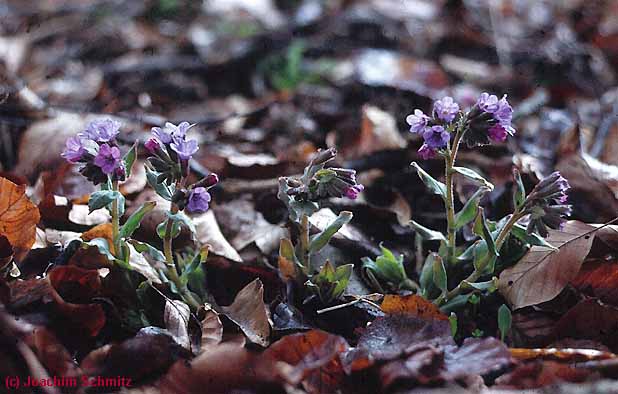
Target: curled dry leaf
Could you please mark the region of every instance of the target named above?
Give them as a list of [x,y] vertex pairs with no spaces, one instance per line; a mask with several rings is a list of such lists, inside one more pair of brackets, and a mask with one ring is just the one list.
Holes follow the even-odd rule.
[[362,349],[372,358],[378,360],[391,360],[408,353],[419,346],[430,346],[440,347],[456,345],[451,336],[449,322],[444,320],[426,320],[416,316],[402,315],[388,315],[376,319],[365,329],[358,342],[358,349]]
[[165,330],[157,327],[147,327],[141,329],[134,337],[118,344],[109,345],[96,349],[86,356],[80,365],[85,375],[90,376],[123,376],[137,380],[148,377],[154,377],[168,369],[176,360],[190,357],[190,353],[178,344],[174,338]]
[[234,248],[222,234],[214,214],[212,210],[209,210],[205,213],[192,218],[196,228],[197,238],[200,243],[210,245],[210,252],[236,262],[242,262],[242,258]]
[[618,308],[603,303],[595,299],[587,299],[580,302],[566,312],[556,324],[555,331],[556,337],[561,338],[583,338],[598,341],[609,347],[614,352],[618,352],[618,339],[615,334],[616,327],[618,327]]
[[201,321],[201,344],[200,353],[207,351],[221,343],[223,336],[223,326],[218,314],[212,309],[208,307],[206,310],[205,317]]
[[577,277],[570,282],[575,288],[584,293],[595,297],[607,303],[618,306],[618,261],[612,261],[596,259],[594,260],[585,262]]
[[329,394],[337,391],[343,381],[344,373],[341,357],[350,347],[344,338],[319,330],[312,330],[304,333],[288,335],[271,345],[264,353],[265,364],[275,365],[279,362],[284,362],[292,366],[291,375],[301,381],[304,389],[311,394]]
[[[541,362],[532,362],[519,365],[514,371],[500,377],[496,381],[496,388],[503,389],[513,389],[522,390],[538,388],[563,382],[567,382],[580,383],[585,381],[591,376],[592,372],[585,369],[580,369],[573,366],[551,361],[543,361]],[[500,392],[499,389],[494,392]]]
[[422,297],[415,294],[403,296],[395,295],[386,295],[381,305],[382,311],[388,314],[402,314],[414,316],[425,319],[429,319],[448,320],[448,317],[442,313],[436,305]]
[[527,254],[514,266],[506,269],[500,274],[498,285],[499,290],[509,303],[515,309],[538,304],[552,299],[558,295],[570,281],[576,277],[584,260],[590,251],[594,237],[595,227],[576,221],[568,221],[561,231],[551,231],[547,241],[554,246],[557,250],[545,247],[533,246]]
[[190,315],[190,307],[185,303],[178,300],[167,300],[164,309],[164,320],[165,326],[177,343],[187,350],[191,350],[191,343],[188,330]]
[[234,343],[225,342],[211,348],[194,359],[190,363],[179,361],[174,364],[165,375],[151,386],[129,391],[129,393],[188,394],[226,394],[243,390],[262,390],[259,392],[280,392],[280,384],[289,381],[287,367],[284,363],[274,364],[265,363],[260,355]]
[[257,344],[265,347],[269,345],[270,327],[267,308],[263,300],[264,287],[260,279],[256,279],[241,290],[236,296],[233,303],[227,307],[222,307],[223,313],[231,320],[237,324],[250,341]]
[[36,236],[36,226],[40,219],[39,209],[28,199],[25,193],[25,185],[17,185],[7,179],[0,177],[0,235],[4,235],[8,240],[14,249],[29,250],[34,243]]

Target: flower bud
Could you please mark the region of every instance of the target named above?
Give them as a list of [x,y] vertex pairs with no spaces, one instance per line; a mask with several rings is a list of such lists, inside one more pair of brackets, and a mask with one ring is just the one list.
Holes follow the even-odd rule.
[[201,180],[194,184],[194,187],[202,187],[209,188],[215,186],[219,181],[218,175],[214,173],[212,173],[207,176],[201,179]]

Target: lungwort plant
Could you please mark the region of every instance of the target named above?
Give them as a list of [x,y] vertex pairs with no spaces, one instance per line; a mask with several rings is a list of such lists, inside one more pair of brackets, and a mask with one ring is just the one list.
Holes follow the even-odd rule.
[[[438,195],[443,200],[446,214],[446,233],[428,228],[414,221],[409,223],[421,240],[439,242],[439,251],[428,253],[419,276],[419,293],[448,311],[465,304],[471,292],[490,292],[496,289],[497,262],[508,261],[508,256],[501,256],[505,243],[513,237],[525,248],[531,245],[549,246],[544,240],[548,233],[547,228],[559,229],[571,211],[571,206],[566,204],[569,184],[559,173],[553,173],[543,180],[527,195],[518,172],[514,170],[513,213],[497,221],[489,220],[480,204],[484,195],[493,190],[493,185],[475,171],[465,167],[457,166],[457,157],[462,143],[471,148],[503,141],[516,132],[511,123],[513,111],[505,95],[501,98],[483,92],[469,111],[462,111],[457,103],[449,96],[434,102],[432,114],[428,115],[417,109],[405,119],[410,126],[410,131],[421,136],[424,142],[418,152],[422,159],[440,158],[444,159],[444,182],[435,179],[416,162],[411,164],[431,193]],[[409,287],[409,281],[402,266],[402,259],[397,259],[390,251],[383,249],[383,254],[375,261],[364,258],[364,273],[377,283],[400,289]],[[456,174],[467,177],[479,186],[458,212],[456,211],[453,181]],[[468,246],[459,243],[458,235],[465,226],[470,226],[478,240]]]
[[132,239],[133,234],[139,227],[146,214],[155,208],[155,202],[146,202],[125,220],[121,220],[125,211],[125,199],[118,186],[131,175],[131,170],[137,156],[137,143],[123,155],[117,140],[120,124],[110,119],[92,121],[82,133],[68,139],[62,156],[71,163],[81,164],[80,172],[95,185],[100,185],[100,190],[91,194],[88,204],[91,212],[105,207],[112,217],[111,245],[105,238],[97,238],[85,243],[84,247],[94,246],[118,268],[133,271],[137,268],[132,264],[133,254],[143,254],[149,258],[158,277],[145,280],[137,287],[142,288],[147,282],[155,279],[169,285],[170,292],[178,296],[196,310],[207,298],[203,283],[204,273],[201,266],[207,255],[207,249],[198,250],[188,262],[175,257],[172,242],[185,226],[194,236],[195,228],[191,220],[184,212],[198,213],[207,211],[211,198],[208,190],[219,181],[215,173],[193,184],[188,184],[189,174],[189,162],[198,149],[197,141],[186,138],[190,126],[186,121],[177,125],[166,123],[165,128],[153,127],[151,138],[144,144],[150,155],[146,163],[147,181],[160,197],[171,203],[165,219],[157,228],[157,234],[162,240],[163,252],[149,244]]
[[337,152],[333,148],[318,152],[305,169],[301,178],[283,177],[279,179],[278,198],[288,207],[289,219],[289,226],[292,239],[282,239],[280,244],[279,259],[279,269],[285,279],[296,284],[297,288],[304,288],[308,296],[306,300],[316,297],[325,305],[331,304],[342,296],[347,286],[354,264],[339,265],[336,269],[330,262],[315,261],[317,255],[340,229],[352,219],[352,213],[347,211],[340,212],[337,218],[321,231],[312,234],[309,218],[320,209],[321,202],[326,199],[347,197],[355,200],[364,187],[357,183],[354,170],[339,168],[326,168],[327,164],[335,159]]

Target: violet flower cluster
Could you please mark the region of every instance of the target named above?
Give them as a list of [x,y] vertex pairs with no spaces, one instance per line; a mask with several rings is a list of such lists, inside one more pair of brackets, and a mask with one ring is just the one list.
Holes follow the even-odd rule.
[[562,229],[566,219],[572,212],[572,206],[567,204],[567,192],[570,188],[568,181],[558,172],[554,172],[539,182],[525,200],[523,207],[524,211],[530,214],[530,220],[527,229],[529,233],[536,232],[544,237],[548,236],[548,228],[555,229]]
[[462,139],[469,147],[488,144],[490,140],[498,142],[504,141],[508,135],[512,135],[515,131],[511,124],[512,118],[512,109],[505,96],[499,99],[494,95],[482,93],[473,107],[466,113],[461,113],[459,104],[448,96],[434,102],[432,114],[428,116],[419,109],[415,109],[413,113],[407,116],[406,120],[410,127],[410,132],[421,135],[424,141],[419,151],[420,158],[427,159],[435,157],[438,152],[448,146],[451,139],[451,135],[456,132],[458,127],[463,127],[462,134]]
[[66,142],[65,148],[61,156],[71,163],[79,163],[83,164],[80,171],[84,176],[95,184],[105,183],[109,179],[113,181],[123,181],[126,176],[126,170],[122,156],[116,140],[120,127],[120,123],[111,119],[98,119],[93,121],[87,126],[85,130],[70,138]]
[[213,173],[196,183],[186,188],[182,187],[189,171],[189,161],[199,149],[197,141],[187,138],[187,132],[192,126],[187,122],[183,122],[177,125],[167,122],[164,127],[152,127],[152,137],[144,144],[151,156],[147,159],[151,166],[157,173],[157,182],[175,186],[175,191],[171,200],[182,210],[186,209],[190,213],[198,213],[207,211],[211,200],[211,196],[208,190],[217,184],[219,180],[217,175]]

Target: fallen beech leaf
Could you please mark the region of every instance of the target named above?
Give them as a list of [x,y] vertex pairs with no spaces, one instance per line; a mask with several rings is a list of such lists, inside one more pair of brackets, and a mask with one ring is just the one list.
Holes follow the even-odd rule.
[[281,392],[281,384],[288,381],[287,374],[288,367],[283,363],[273,364],[265,363],[260,355],[234,343],[225,342],[213,347],[188,363],[184,361],[179,361],[174,364],[165,375],[152,385],[142,388],[129,391],[129,393],[186,394],[226,394],[234,392],[239,392],[243,389],[248,390],[261,390],[258,392]]
[[403,314],[415,316],[425,319],[449,320],[447,316],[440,312],[439,308],[435,304],[416,294],[412,294],[404,296],[394,295],[385,295],[384,299],[381,305],[382,311],[388,314]]
[[132,244],[128,243],[128,248],[130,253],[129,264],[133,270],[138,272],[151,282],[157,284],[162,283],[160,278],[157,272],[144,256],[144,255],[138,252]]
[[602,300],[603,302],[618,306],[618,261],[594,260],[585,262],[576,278],[570,282],[578,290]]
[[[32,279],[21,281],[16,281],[10,284],[10,300],[9,305],[16,309],[23,308],[35,303],[51,304],[55,307],[53,317],[60,316],[69,321],[76,326],[84,328],[87,335],[94,336],[98,334],[105,324],[106,318],[102,306],[98,304],[79,304],[67,302],[61,296],[52,285],[49,277],[41,279]],[[67,267],[58,267],[55,269],[65,268]]]
[[191,344],[188,330],[188,326],[190,317],[190,309],[188,305],[181,301],[177,300],[167,300],[165,305],[164,314],[164,321],[166,329],[168,330],[179,345],[188,350],[191,350]]
[[0,235],[0,269],[4,267],[13,260],[14,251],[13,248],[7,237],[3,235]]
[[[563,364],[551,361],[543,361],[523,364],[519,366],[513,371],[498,378],[494,387],[501,389],[511,389],[524,390],[544,387],[563,382],[581,383],[587,380],[593,372],[585,369],[580,369],[573,366]],[[584,388],[582,393],[588,391]],[[496,394],[501,390],[495,390]]]
[[616,327],[618,327],[618,308],[603,303],[595,299],[588,299],[579,302],[565,313],[556,324],[555,333],[558,338],[583,338],[598,341],[609,347],[614,352],[618,351],[618,339],[615,334]]
[[197,231],[197,238],[200,243],[210,245],[209,249],[211,253],[224,257],[236,262],[242,262],[242,258],[230,243],[225,238],[221,232],[215,216],[212,210],[208,210],[207,212],[198,216],[192,218]]
[[190,357],[190,353],[178,344],[175,340],[166,330],[156,327],[147,327],[141,329],[135,336],[118,344],[108,345],[95,350],[86,356],[80,365],[85,375],[90,376],[123,376],[137,380],[147,377],[152,377],[167,370],[176,360]]
[[76,224],[88,226],[92,226],[101,224],[106,223],[111,221],[111,216],[108,211],[104,208],[98,209],[91,212],[90,211],[87,205],[78,204],[74,204],[69,212],[68,217],[71,222]]
[[506,269],[500,274],[498,285],[500,292],[514,309],[537,304],[550,300],[557,296],[568,283],[576,277],[585,258],[589,253],[594,237],[594,227],[577,221],[568,221],[561,231],[551,230],[547,241],[559,250],[555,250],[545,247],[535,246],[514,266]]
[[263,299],[264,288],[260,279],[256,279],[241,290],[236,296],[233,303],[227,307],[222,307],[223,313],[231,320],[237,324],[250,341],[257,344],[265,347],[269,344],[270,328],[267,309]]
[[592,349],[554,348],[538,348],[534,349],[522,348],[510,348],[511,355],[516,359],[521,360],[539,359],[552,360],[572,363],[596,360],[612,359],[618,357],[612,353]]
[[289,335],[272,344],[264,353],[265,363],[272,365],[278,362],[284,362],[292,366],[291,375],[299,378],[302,382],[303,387],[309,394],[328,394],[336,392],[343,380],[344,374],[341,357],[350,347],[344,338],[319,330],[312,330],[307,332]]
[[358,341],[358,348],[364,350],[373,358],[377,360],[391,360],[409,352],[418,346],[454,346],[455,343],[452,338],[448,321],[442,320],[426,320],[416,316],[402,315],[389,315],[375,319],[365,330]]
[[25,185],[17,185],[5,178],[0,177],[0,235],[4,235],[8,240],[14,249],[29,250],[34,243],[36,236],[36,226],[40,219],[39,209],[28,199],[25,193]]
[[221,343],[223,336],[223,326],[218,314],[214,310],[210,308],[206,310],[206,315],[201,321],[201,344],[200,353],[207,351]]
[[389,387],[399,380],[411,380],[423,384],[439,382],[450,382],[476,375],[484,375],[505,368],[513,362],[508,348],[498,339],[490,337],[488,338],[467,338],[461,346],[451,345],[441,348],[428,345],[421,345],[413,350],[406,358],[390,362],[380,369],[381,381],[385,387]]

